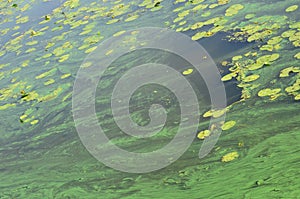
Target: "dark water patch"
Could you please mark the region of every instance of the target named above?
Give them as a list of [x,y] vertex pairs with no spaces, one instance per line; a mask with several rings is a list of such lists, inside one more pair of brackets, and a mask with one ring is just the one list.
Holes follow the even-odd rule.
[[[229,42],[227,37],[229,34],[225,32],[218,32],[213,36],[208,38],[204,38],[199,41],[199,42],[205,49],[213,59],[217,65],[217,66],[222,73],[221,75],[223,76],[229,73],[228,67],[224,67],[217,64],[225,58],[230,58],[230,55],[248,48],[254,44],[247,42],[241,42],[233,41]],[[223,82],[225,87],[227,98],[227,103],[228,105],[239,100],[241,97],[242,88],[237,87],[238,82],[236,80],[232,80],[230,81]]]

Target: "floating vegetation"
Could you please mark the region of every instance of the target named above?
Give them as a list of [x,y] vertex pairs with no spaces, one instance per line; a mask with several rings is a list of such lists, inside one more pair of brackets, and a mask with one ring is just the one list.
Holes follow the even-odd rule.
[[231,129],[234,125],[235,127],[236,121],[230,120],[232,121],[228,121],[223,124],[221,128],[223,128],[221,129],[225,131]]
[[210,110],[204,113],[203,116],[204,118],[208,117],[212,117],[217,118],[225,114],[228,110],[228,108],[224,108],[226,109],[214,110]]
[[51,79],[47,80],[45,83],[44,81],[44,85],[47,85],[45,86],[55,83],[55,80],[54,79]]
[[182,72],[183,75],[187,75],[191,74],[194,70],[192,69],[188,69]]
[[63,62],[67,60],[68,58],[69,60],[70,54],[66,54],[66,55],[61,56],[59,60],[57,61],[59,62]]
[[[271,9],[267,2],[247,2],[224,0],[207,1],[203,0],[176,0],[172,1],[154,0],[128,1],[121,0],[111,1],[91,1],[67,0],[57,4],[55,9],[50,9],[38,16],[37,6],[55,3],[52,1],[15,1],[9,0],[0,2],[1,25],[0,70],[1,87],[0,92],[0,107],[1,113],[9,115],[8,119],[4,115],[3,142],[7,136],[10,140],[7,146],[12,149],[24,138],[26,142],[13,154],[21,157],[26,149],[26,157],[31,157],[31,149],[39,149],[39,145],[47,141],[46,147],[55,142],[56,133],[65,138],[71,138],[68,134],[70,121],[65,111],[72,101],[72,82],[81,63],[88,54],[95,51],[101,41],[112,36],[117,37],[124,34],[129,30],[141,26],[149,26],[166,27],[188,35],[193,41],[208,43],[213,52],[217,49],[216,58],[224,61],[220,62],[221,80],[233,90],[237,87],[239,93],[238,98],[227,102],[234,101],[228,108],[220,110],[210,110],[201,114],[205,118],[218,118],[228,113],[230,119],[246,113],[255,115],[258,124],[263,121],[260,113],[253,113],[253,109],[262,104],[272,107],[272,100],[276,100],[276,108],[280,109],[280,103],[286,103],[285,114],[291,116],[291,122],[295,113],[288,114],[292,106],[296,107],[300,100],[300,70],[299,66],[300,26],[297,2],[278,1]],[[244,131],[248,124],[236,124],[245,121],[243,116],[236,121],[230,120],[221,125],[223,131],[233,130],[230,134],[225,132],[220,138],[216,148],[213,152],[222,157],[221,162],[229,162],[239,157],[240,151],[230,152],[235,147],[246,152],[248,157],[253,157],[253,152],[258,153],[251,143],[257,143],[258,139],[269,138],[267,134],[256,136],[255,132]],[[180,178],[168,182],[178,189],[190,189],[192,182],[197,182],[203,177],[193,169],[180,172]],[[27,188],[26,196],[20,190],[8,183],[4,198],[35,198]],[[136,47],[136,39],[139,35],[135,32],[123,42],[133,51]],[[75,197],[69,190],[57,189],[50,197]],[[177,70],[191,79],[196,75],[194,69],[182,68]],[[212,129],[197,132],[197,139],[205,140],[211,135]],[[110,77],[120,71],[125,71],[127,64],[122,65],[109,72]],[[126,195],[123,191],[128,183],[135,180],[126,179],[117,194]],[[105,54],[108,56],[117,51],[117,46],[109,46]],[[88,179],[84,184],[97,190],[112,190],[101,186],[90,186]],[[226,145],[233,143],[230,149],[225,149],[223,139],[229,140]],[[227,50],[227,44],[232,47],[241,46],[237,51]],[[93,63],[85,63],[80,67],[85,68],[91,67]],[[273,121],[279,121],[274,114],[267,118]],[[214,162],[219,158],[208,157],[208,162]],[[34,190],[42,190],[31,184],[27,185]],[[5,152],[4,158],[16,159]],[[264,158],[264,164],[269,161],[260,154],[257,158]],[[252,190],[249,197],[256,191],[248,188],[252,185],[242,190]],[[224,47],[224,52],[218,54],[218,49]],[[207,172],[214,168],[205,165]],[[283,194],[274,189],[271,193]],[[232,143],[231,135],[237,142]],[[271,130],[273,140],[275,131]],[[155,95],[160,94],[157,88]],[[248,108],[244,112],[241,107]],[[279,195],[272,195],[273,199]],[[223,37],[220,43],[219,37]],[[40,150],[36,150],[37,156]],[[203,167],[198,165],[197,169]]]
[[265,88],[267,89],[263,89],[258,92],[258,96],[261,97],[270,97],[271,100],[275,100],[279,95],[280,97],[280,93],[281,89],[279,88],[272,89],[268,88]]
[[135,20],[140,16],[136,14],[137,15],[130,16],[123,21],[128,22]]
[[240,4],[235,4],[231,6],[226,10],[225,16],[233,16],[237,14],[238,12],[244,8],[244,6]]
[[251,82],[256,80],[261,76],[257,74],[253,74],[253,75],[246,76],[245,79],[244,77],[242,81],[248,83],[246,82]]
[[298,5],[293,5],[287,8],[286,9],[285,11],[288,12],[292,12],[298,9]]
[[54,69],[50,69],[50,70],[43,73],[35,77],[35,79],[39,79],[53,75],[57,70],[56,68],[52,68]]
[[194,37],[193,35],[191,39],[194,40],[195,40],[195,41],[207,36],[207,32],[203,31],[205,32],[199,32],[194,35]]
[[197,136],[198,138],[202,140],[209,136],[211,134],[210,130],[202,130],[204,131],[200,131]]
[[16,20],[16,24],[21,24],[25,23],[29,21],[29,17],[27,16],[23,16],[25,17],[22,17]]
[[253,13],[245,15],[245,19],[250,19],[255,17],[256,15]]
[[92,52],[97,49],[97,46],[95,46],[90,48],[84,51],[86,52],[84,53],[88,54]]
[[125,33],[127,31],[123,30],[121,31],[120,31],[112,35],[115,37],[119,36]]
[[290,77],[288,76],[292,73],[300,73],[300,68],[298,67],[292,67],[294,66],[290,67],[284,69],[280,71],[279,77]]
[[22,100],[25,101],[29,101],[38,100],[36,99],[40,96],[39,95],[36,91],[33,91],[29,92],[25,94],[22,95]]
[[36,40],[32,40],[34,41],[27,42],[26,45],[30,46],[38,44],[38,41]]
[[235,73],[230,73],[226,75],[221,78],[222,81],[228,81],[232,79],[232,78],[237,76],[237,74]]
[[32,125],[35,125],[36,124],[40,121],[36,119],[32,121],[29,123]]
[[11,107],[15,107],[17,105],[14,103],[12,104],[10,104],[0,105],[0,110],[5,110]]
[[286,87],[285,90],[288,94],[293,95],[295,96],[299,94],[299,93],[296,92],[300,90],[300,79],[297,79],[295,83],[291,86]]
[[70,77],[72,75],[69,73],[67,73],[63,75],[62,74],[61,79],[64,79]]
[[222,157],[221,161],[224,162],[229,162],[239,157],[239,156],[238,152],[234,151],[236,152],[232,152],[227,154]]

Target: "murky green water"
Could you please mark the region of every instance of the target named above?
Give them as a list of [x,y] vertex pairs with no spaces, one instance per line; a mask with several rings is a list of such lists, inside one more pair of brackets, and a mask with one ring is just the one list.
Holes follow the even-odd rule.
[[[299,0],[281,1],[203,0],[151,1],[146,0],[90,1],[69,0],[65,1],[7,0],[0,2],[0,114],[1,118],[0,139],[0,198],[218,198],[298,198],[300,194],[299,189],[299,168],[300,156],[298,146],[300,138],[299,118],[300,82],[299,46],[300,40]],[[77,72],[87,55],[106,39],[120,35],[129,30],[149,26],[173,29],[189,36],[204,47],[215,62],[219,70],[226,89],[228,106],[226,112],[227,127],[223,126],[224,130],[212,151],[203,159],[198,159],[198,153],[203,141],[201,132],[209,130],[209,117],[218,117],[216,111],[208,112],[211,108],[209,95],[201,75],[194,71],[183,76],[189,80],[198,97],[201,115],[197,132],[185,132],[195,136],[193,143],[179,159],[167,167],[150,173],[136,174],[121,172],[105,166],[90,155],[79,139],[72,116],[72,91]],[[97,88],[95,107],[99,123],[113,143],[126,150],[136,152],[147,152],[159,149],[170,141],[176,133],[180,119],[180,105],[171,91],[159,85],[144,86],[138,89],[131,98],[130,111],[132,120],[141,126],[149,123],[148,109],[154,102],[163,105],[167,113],[168,118],[162,131],[153,137],[145,139],[137,139],[125,135],[115,123],[110,106],[110,97],[115,84],[126,71],[144,62],[166,64],[183,74],[193,66],[168,52],[148,50],[127,54],[114,62],[104,74]],[[135,33],[126,41],[135,45]]]

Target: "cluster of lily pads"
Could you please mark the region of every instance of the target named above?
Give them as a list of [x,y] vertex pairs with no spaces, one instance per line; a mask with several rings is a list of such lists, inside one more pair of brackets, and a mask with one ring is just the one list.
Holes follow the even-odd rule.
[[[0,2],[0,15],[3,19],[0,23],[3,27],[0,31],[2,45],[0,49],[0,80],[6,86],[0,89],[0,110],[6,110],[21,105],[27,108],[19,113],[19,118],[22,123],[38,124],[42,116],[34,107],[43,102],[65,102],[72,96],[71,83],[78,69],[73,64],[81,64],[79,57],[83,57],[95,50],[100,42],[111,36],[117,37],[125,33],[127,28],[134,27],[144,23],[140,18],[147,16],[150,24],[156,24],[162,27],[167,27],[179,32],[190,35],[192,40],[200,42],[204,38],[212,37],[218,33],[226,33],[228,42],[243,42],[252,44],[252,49],[231,55],[218,64],[229,72],[222,74],[222,82],[237,81],[237,86],[242,89],[241,101],[250,100],[257,97],[266,101],[293,97],[293,100],[300,100],[300,79],[299,58],[300,34],[299,9],[296,1],[278,3],[282,9],[275,11],[269,10],[269,5],[263,2],[253,4],[242,1],[218,0],[176,0],[172,1],[154,0],[122,1],[124,0],[110,1],[104,0],[98,1],[66,0],[48,13],[33,19],[29,14],[37,0],[13,2],[9,0]],[[203,117],[219,117],[230,110],[233,104],[222,110],[210,110],[203,114]],[[226,131],[234,127],[237,122],[232,120],[224,123],[222,129]],[[210,135],[211,129],[206,129],[198,133],[198,139],[204,139]],[[221,161],[226,162],[239,156],[234,153],[224,157]],[[189,75],[193,73],[193,68],[181,71],[183,75]],[[136,36],[133,32],[127,42],[134,44]],[[161,21],[161,13],[173,13],[167,17]],[[107,50],[106,55],[114,53],[114,48]],[[18,57],[17,64],[10,62],[14,57]],[[253,11],[253,7],[262,9]],[[274,77],[267,76],[270,72]],[[88,63],[82,67],[89,67]]]
[[[251,12],[247,5],[239,4],[232,4],[226,7],[224,16],[219,14],[206,20],[205,18],[209,16],[215,8],[219,8],[221,4],[208,4],[197,1],[190,2],[182,1],[186,3],[182,6],[177,8],[173,11],[178,14],[170,27],[180,32],[187,32],[191,31],[196,32],[190,37],[194,40],[200,40],[206,37],[211,37],[219,31],[232,33],[228,37],[228,41],[236,41],[253,43],[253,49],[240,55],[235,55],[229,60],[224,61],[220,64],[228,68],[229,72],[222,77],[222,81],[238,81],[238,87],[242,88],[241,102],[256,96],[264,98],[267,97],[271,100],[275,100],[280,96],[293,95],[295,100],[299,100],[299,80],[293,80],[295,82],[283,89],[275,87],[271,88],[265,88],[269,81],[273,84],[278,76],[281,68],[280,77],[288,78],[290,73],[294,73],[298,74],[299,66],[291,66],[285,69],[282,63],[287,59],[286,54],[282,56],[281,52],[285,49],[295,48],[299,47],[299,21],[294,19],[299,5],[291,5],[282,10],[282,14],[274,13],[276,14],[263,15],[263,7],[261,14],[259,11],[255,13]],[[218,117],[222,115],[232,107],[228,106],[225,110],[211,110],[203,114],[203,117]],[[264,79],[260,79],[263,71],[272,70],[279,72],[271,80]],[[204,139],[210,135],[210,130],[206,129],[198,133],[198,139]],[[191,68],[182,72],[185,76],[193,72]],[[191,15],[196,18],[196,22],[188,23]],[[298,60],[300,56],[298,52],[293,57]],[[230,19],[236,15],[236,22]],[[242,21],[237,18],[242,16],[245,18]],[[197,14],[202,17],[197,20]],[[230,3],[226,1],[222,5]]]
[[[30,103],[30,108],[26,111],[20,113],[20,121],[26,123],[37,124],[38,121],[35,116],[29,117],[30,114],[35,114],[31,107],[43,102],[55,100],[58,96],[63,95],[60,99],[64,101],[71,96],[70,87],[70,83],[64,83],[66,78],[71,77],[75,72],[75,68],[69,70],[67,65],[59,66],[58,64],[66,62],[78,54],[73,49],[84,50],[84,53],[89,53],[93,51],[100,40],[104,38],[95,27],[99,26],[96,18],[102,17],[101,23],[109,22],[113,17],[114,19],[123,14],[122,18],[127,18],[123,21],[131,21],[127,15],[132,9],[130,8],[131,4],[126,5],[122,3],[104,6],[95,2],[86,7],[81,6],[80,0],[68,0],[46,15],[34,20],[27,15],[33,7],[34,1],[29,3],[25,1],[21,1],[16,4],[11,1],[1,3],[1,14],[5,15],[5,20],[0,23],[4,26],[10,23],[16,23],[13,28],[8,27],[1,30],[1,36],[10,38],[1,46],[0,53],[0,57],[4,58],[0,66],[2,70],[0,74],[1,79],[15,75],[8,86],[0,90],[1,101],[5,103],[0,105],[0,110],[5,110],[18,104]],[[16,56],[27,59],[23,61],[15,67],[8,61],[10,56]],[[30,71],[34,71],[35,77],[28,76],[26,81],[20,78],[24,68]],[[70,39],[77,34],[81,35],[83,43]],[[42,81],[42,86],[36,90],[35,84]],[[69,41],[63,42],[67,37]],[[35,78],[35,83],[30,80]],[[27,25],[30,23],[34,25]]]

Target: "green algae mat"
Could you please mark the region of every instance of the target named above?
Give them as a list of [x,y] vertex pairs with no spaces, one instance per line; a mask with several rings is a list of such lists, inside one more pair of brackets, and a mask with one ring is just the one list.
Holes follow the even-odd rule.
[[[300,151],[298,147],[300,139],[300,40],[299,1],[217,0],[96,0],[0,0],[0,115],[1,119],[0,138],[0,199],[15,198],[126,198],[196,198],[300,198],[300,193]],[[191,115],[199,122],[193,126],[186,126],[182,139],[192,138],[190,143],[178,158],[168,158],[164,167],[147,172],[126,172],[112,167],[98,159],[91,151],[103,146],[87,147],[78,130],[83,126],[88,128],[92,120],[88,114],[76,121],[73,116],[79,108],[74,105],[74,98],[81,97],[83,103],[91,101],[86,92],[74,93],[79,69],[88,70],[94,66],[86,59],[99,50],[99,46],[108,41],[114,41],[124,37],[119,46],[112,42],[103,52],[103,57],[112,56],[125,46],[132,51],[114,60],[103,74],[95,92],[94,109],[97,121],[111,142],[124,150],[134,153],[149,153],[164,147],[175,137],[180,124],[190,120]],[[197,102],[200,106],[199,113],[182,114],[181,103],[171,89],[155,84],[141,86],[131,94],[129,112],[131,120],[140,127],[151,123],[151,104],[160,104],[168,117],[159,132],[149,138],[126,135],[117,120],[124,118],[122,114],[115,118],[111,106],[114,87],[125,73],[144,62],[171,65],[180,77],[188,80],[197,96]],[[158,43],[161,33],[151,34],[151,41],[139,42],[140,29],[146,27],[166,29],[189,38],[190,42],[202,45],[206,54],[191,51],[192,57],[206,61],[212,59],[218,72],[216,86],[226,91],[224,102],[227,106],[218,109],[211,105],[210,90],[205,87],[205,78],[184,58],[165,51],[149,49],[137,50],[138,46],[146,46],[153,41]],[[209,153],[199,159],[199,151],[214,135],[217,128],[222,131]],[[177,79],[168,78],[169,70],[158,74],[165,82],[176,86]],[[145,161],[131,167],[146,168],[161,163]],[[120,156],[112,151],[105,151],[105,158],[117,161]],[[134,158],[121,157],[120,165],[132,162]],[[171,149],[181,151],[180,143]],[[173,40],[174,45],[182,46],[179,40]],[[134,84],[122,84],[127,88],[137,86]],[[219,121],[219,125],[211,124],[212,120]],[[105,58],[97,61],[104,64]],[[123,111],[123,107],[119,107],[118,111]],[[146,74],[140,79],[147,79]],[[183,88],[179,93],[186,93]]]

